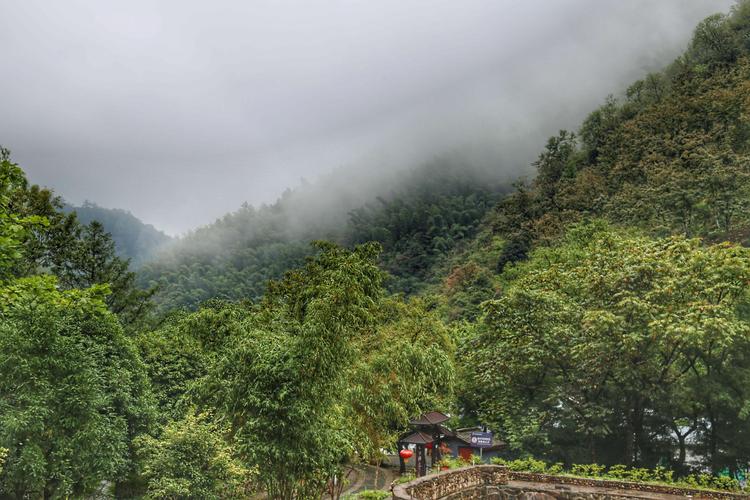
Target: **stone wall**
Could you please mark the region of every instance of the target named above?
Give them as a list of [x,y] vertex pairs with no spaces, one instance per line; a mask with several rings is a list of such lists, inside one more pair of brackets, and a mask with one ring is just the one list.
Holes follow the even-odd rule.
[[426,476],[401,485],[395,485],[393,489],[393,498],[401,500],[444,499],[476,499],[491,498],[489,495],[497,491],[499,487],[508,484],[508,472],[504,466],[486,465],[479,465],[455,469]]
[[620,481],[551,475],[508,471],[509,480],[522,482],[564,485],[575,487],[584,487],[632,491],[636,498],[641,498],[638,494],[649,493],[672,495],[684,498],[689,497],[707,499],[721,499],[748,500],[750,496],[746,494],[727,492],[699,490],[661,485]]
[[419,478],[413,481],[393,487],[393,498],[399,500],[456,500],[460,499],[525,500],[624,500],[631,499],[674,500],[688,498],[718,500],[749,500],[750,496],[738,493],[712,492],[638,483],[580,478],[529,473],[509,472],[504,466],[488,465],[481,465],[452,470]]

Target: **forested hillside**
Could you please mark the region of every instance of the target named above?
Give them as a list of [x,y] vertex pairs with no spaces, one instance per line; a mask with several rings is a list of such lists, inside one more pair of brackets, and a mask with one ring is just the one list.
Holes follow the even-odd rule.
[[65,212],[75,212],[79,221],[85,225],[95,221],[101,222],[106,232],[110,233],[115,244],[118,256],[130,260],[132,266],[139,267],[143,262],[153,258],[156,252],[172,240],[169,236],[150,225],[144,223],[131,213],[121,209],[108,209],[86,201],[82,206],[64,205]]
[[483,317],[465,337],[460,356],[465,385],[460,396],[465,412],[494,423],[518,448],[557,460],[664,464],[685,471],[691,451],[714,470],[748,463],[750,332],[747,292],[750,158],[750,4],[742,2],[730,16],[711,16],[698,26],[689,49],[662,73],[652,74],[630,86],[624,97],[610,99],[586,119],[577,133],[563,131],[550,139],[536,163],[537,176],[502,201],[488,216],[480,236],[468,250],[454,257],[456,263],[438,293],[438,301],[459,317],[472,317],[477,307],[457,308],[456,304],[476,304],[485,298]]
[[612,98],[588,117],[576,134],[563,131],[549,141],[536,163],[538,173],[535,179],[503,202],[489,222],[496,231],[513,236],[516,241],[550,241],[560,234],[568,224],[590,217],[605,217],[614,222],[639,227],[656,236],[675,234],[703,237],[710,241],[727,240],[745,242],[748,235],[748,163],[750,159],[750,66],[749,11],[744,3],[729,20],[716,15],[701,23],[687,52],[661,73],[651,74],[630,86],[622,99]]
[[[97,221],[82,227],[74,215],[61,212],[61,202],[48,190],[30,185],[4,149],[0,158],[0,421],[0,491],[5,498],[42,498],[86,497],[110,480],[117,498],[245,498],[263,489],[274,498],[315,498],[335,479],[341,484],[347,453],[368,461],[380,457],[382,446],[390,446],[409,417],[431,407],[448,407],[452,393],[454,344],[448,328],[420,302],[389,296],[383,286],[384,275],[377,265],[378,243],[367,243],[350,250],[322,241],[308,252],[316,256],[267,286],[262,302],[212,300],[193,313],[177,311],[155,322],[147,321],[150,291],[136,290],[126,262],[115,255],[113,242]],[[402,371],[405,364],[423,367],[418,371]]]
[[[494,208],[484,220],[479,236],[465,251],[453,257],[455,265],[449,268],[442,292],[454,303],[476,304],[494,293],[491,276],[501,271],[507,264],[525,259],[532,247],[555,245],[572,224],[601,217],[619,225],[638,228],[657,238],[675,234],[703,238],[708,242],[731,241],[747,245],[750,227],[750,74],[749,7],[742,2],[730,18],[719,15],[708,18],[697,27],[691,45],[685,53],[661,73],[650,74],[629,86],[624,96],[611,98],[589,115],[577,132],[563,131],[549,139],[534,165],[538,173],[532,180],[518,183],[514,192]],[[475,306],[463,311],[452,307],[452,315],[476,314]],[[471,299],[461,292],[468,284]]]
[[743,0],[729,13],[702,21],[685,53],[662,72],[648,75],[592,112],[576,132],[561,131],[540,148],[535,177],[506,186],[499,176],[448,157],[399,174],[394,182],[372,182],[366,192],[347,189],[349,178],[333,177],[286,192],[275,204],[255,208],[248,205],[187,236],[133,273],[100,222],[82,224],[49,189],[31,185],[8,151],[0,149],[0,498],[83,498],[106,485],[117,498],[250,498],[262,493],[287,500],[340,496],[349,466],[381,462],[416,414],[433,409],[451,414],[450,426],[485,424],[505,443],[505,459],[522,458],[536,472],[567,469],[602,476],[740,490],[739,478],[750,470],[750,51],[750,1]]
[[415,293],[435,279],[433,270],[449,252],[473,236],[485,214],[507,190],[496,177],[453,157],[433,161],[414,170],[399,173],[396,181],[375,184],[372,191],[360,195],[342,194],[335,188],[348,180],[327,178],[314,185],[306,184],[294,191],[288,191],[274,204],[257,208],[247,205],[210,225],[196,230],[143,266],[139,273],[141,284],[160,287],[155,299],[162,311],[183,306],[194,307],[207,299],[257,299],[263,294],[266,282],[301,264],[312,252],[308,241],[325,239],[347,245],[373,241],[381,243],[384,249],[380,259],[384,269],[391,273],[386,286],[392,291]]
[[[469,315],[477,315],[474,306],[494,293],[487,273],[494,273],[508,263],[525,257],[532,244],[555,241],[571,223],[599,216],[617,223],[637,226],[658,237],[674,233],[741,242],[748,236],[748,179],[746,169],[750,132],[745,112],[750,94],[748,59],[742,13],[737,13],[728,26],[720,16],[707,19],[698,28],[690,49],[663,72],[651,74],[630,86],[624,96],[612,97],[588,117],[577,132],[562,131],[550,139],[534,166],[539,174],[530,182],[521,183],[495,210],[490,210],[512,187],[496,180],[500,175],[483,172],[455,158],[435,161],[404,173],[390,185],[379,185],[362,200],[321,206],[313,198],[337,197],[336,188],[323,182],[289,191],[273,205],[256,208],[247,205],[185,238],[178,246],[146,265],[141,275],[141,284],[161,286],[157,301],[167,309],[177,306],[195,307],[208,298],[260,297],[265,281],[302,262],[309,253],[307,241],[322,238],[348,244],[373,240],[384,244],[383,266],[392,275],[388,288],[414,294],[436,284],[436,274],[455,272],[446,290],[454,303],[448,313],[454,317],[463,314],[457,305],[468,299]],[[476,252],[493,253],[494,262],[467,252],[464,244],[478,233],[481,221],[485,243],[473,243]],[[456,297],[456,286],[476,278],[482,290],[472,285],[473,298]],[[464,251],[457,260],[463,268],[451,270],[450,259],[456,250]],[[504,241],[502,250],[498,250],[499,238]]]
[[[747,425],[749,356],[746,317],[746,252],[736,247],[701,247],[725,241],[746,244],[750,228],[750,40],[750,7],[744,2],[729,16],[716,15],[700,23],[686,52],[662,72],[649,74],[590,114],[577,132],[562,131],[549,140],[534,165],[538,174],[531,180],[517,183],[510,194],[501,184],[490,185],[447,162],[418,169],[397,189],[349,211],[346,226],[325,228],[324,223],[289,238],[291,212],[284,206],[295,194],[259,211],[248,207],[196,233],[196,247],[221,230],[233,235],[253,231],[238,238],[221,238],[235,245],[197,258],[184,246],[178,260],[167,267],[157,261],[144,275],[162,281],[168,304],[193,306],[208,297],[259,297],[260,283],[301,262],[310,251],[303,241],[324,236],[344,244],[378,241],[385,247],[379,263],[389,274],[389,290],[422,295],[446,321],[470,320],[461,340],[459,403],[465,417],[494,423],[516,447],[555,459],[655,464],[667,462],[685,471],[688,448],[706,458],[714,469],[745,461],[750,450],[740,429]],[[572,367],[595,362],[582,360],[581,345],[594,360],[622,359],[622,366],[610,361],[603,373],[575,372]],[[593,266],[607,270],[601,282],[586,283],[588,277],[574,275]],[[518,350],[521,321],[529,321],[528,347]],[[697,332],[689,341],[660,338],[666,332]],[[572,295],[545,296],[569,279]],[[586,401],[580,406],[544,406],[568,398]],[[619,261],[623,277],[605,266]],[[594,343],[594,335],[612,335],[616,338]],[[549,363],[562,367],[559,375],[549,370]],[[642,358],[621,357],[631,349]],[[544,312],[561,308],[562,318]],[[629,263],[629,252],[643,256]],[[561,269],[543,270],[554,261]],[[549,383],[558,393],[544,394]],[[537,301],[550,304],[538,312]],[[711,392],[699,388],[718,383]],[[490,366],[511,371],[497,374]],[[536,368],[527,360],[541,360]]]

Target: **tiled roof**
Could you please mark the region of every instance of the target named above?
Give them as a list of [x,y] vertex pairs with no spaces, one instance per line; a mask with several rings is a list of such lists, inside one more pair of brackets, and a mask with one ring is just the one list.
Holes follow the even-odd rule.
[[420,431],[416,431],[407,436],[398,440],[404,443],[417,444],[423,444],[432,443],[434,440],[430,435]]
[[410,422],[411,425],[436,425],[446,421],[451,418],[441,412],[433,411],[421,415],[416,419]]

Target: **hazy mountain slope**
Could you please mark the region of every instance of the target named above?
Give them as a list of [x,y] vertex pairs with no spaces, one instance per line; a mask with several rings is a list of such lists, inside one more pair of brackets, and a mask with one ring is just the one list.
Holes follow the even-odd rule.
[[193,306],[208,298],[258,298],[264,291],[265,281],[300,263],[310,252],[307,242],[314,239],[328,239],[346,244],[375,240],[385,245],[381,263],[392,275],[390,290],[416,294],[429,286],[448,303],[451,317],[476,316],[478,303],[498,292],[497,273],[509,262],[522,259],[533,245],[554,243],[570,224],[585,218],[602,217],[620,224],[637,226],[657,235],[680,233],[716,240],[728,239],[743,241],[750,232],[750,161],[748,141],[750,137],[750,6],[743,2],[728,16],[714,15],[700,24],[687,51],[666,69],[632,84],[620,99],[611,98],[585,120],[577,134],[564,131],[550,139],[535,164],[537,176],[493,208],[508,190],[506,184],[486,180],[493,178],[453,158],[421,166],[386,182],[371,172],[367,192],[352,190],[348,186],[356,183],[343,172],[284,194],[275,204],[256,209],[248,205],[206,227],[197,230],[143,269],[142,284],[160,284],[162,307]]
[[131,265],[136,267],[153,256],[156,251],[173,239],[150,224],[146,224],[129,212],[121,209],[108,209],[86,201],[82,206],[65,205],[64,210],[69,212],[75,211],[79,220],[85,225],[94,220],[102,223],[106,231],[112,235],[118,255],[131,260]]
[[678,234],[703,238],[710,242],[729,240],[748,244],[750,232],[750,61],[750,2],[739,4],[730,16],[712,15],[696,28],[693,40],[686,52],[665,70],[634,83],[620,99],[611,98],[584,121],[577,134],[564,131],[549,140],[535,164],[538,173],[532,181],[521,185],[488,214],[478,238],[452,257],[451,263],[443,268],[443,284],[433,289],[442,299],[450,317],[475,316],[478,312],[477,304],[500,291],[498,273],[507,264],[524,258],[533,246],[555,244],[573,222],[600,217],[619,225],[636,227],[655,236]]
[[443,159],[400,174],[397,182],[373,184],[370,192],[356,194],[341,187],[354,182],[343,172],[314,184],[305,184],[293,191],[288,191],[273,205],[256,208],[247,205],[210,225],[197,230],[182,239],[139,270],[143,286],[158,284],[160,290],[156,298],[162,308],[193,307],[210,298],[259,298],[264,292],[267,281],[300,264],[313,250],[308,242],[318,239],[326,239],[349,245],[369,241],[379,241],[384,247],[381,263],[392,275],[389,285],[392,290],[414,293],[431,279],[431,269],[452,249],[473,235],[483,217],[507,189],[485,171],[467,166],[456,160]]
[[622,101],[610,100],[589,116],[576,136],[564,133],[550,139],[536,164],[538,175],[531,185],[509,198],[495,214],[492,226],[508,234],[525,233],[534,240],[552,238],[566,225],[583,217],[602,216],[619,223],[638,226],[656,234],[678,233],[718,240],[744,241],[750,227],[750,219],[746,210],[750,196],[750,5],[746,3],[732,18],[713,16],[700,24],[689,50],[661,74],[653,74],[631,86]]

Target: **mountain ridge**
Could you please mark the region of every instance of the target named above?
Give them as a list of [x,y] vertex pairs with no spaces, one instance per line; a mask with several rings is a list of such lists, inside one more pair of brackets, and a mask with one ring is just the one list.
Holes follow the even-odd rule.
[[78,206],[67,203],[62,207],[65,212],[75,212],[79,221],[85,225],[93,221],[101,222],[106,231],[111,234],[119,256],[130,260],[133,267],[137,268],[152,257],[174,239],[151,224],[143,222],[129,211],[117,208],[106,208],[86,200],[82,205]]

